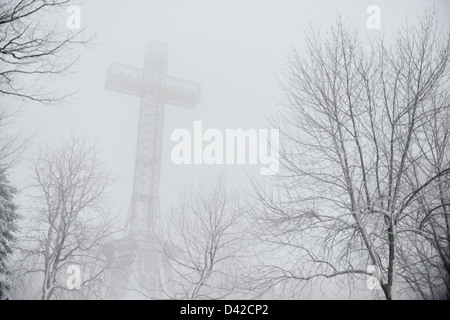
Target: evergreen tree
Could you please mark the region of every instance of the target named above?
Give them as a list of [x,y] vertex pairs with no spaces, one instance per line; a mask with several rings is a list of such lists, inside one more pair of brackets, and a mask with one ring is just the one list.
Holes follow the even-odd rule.
[[13,201],[13,197],[16,191],[10,186],[4,169],[0,168],[0,300],[4,300],[8,299],[11,286],[11,271],[9,265],[9,258],[12,253],[11,243],[15,241],[15,237],[14,235],[17,230],[17,224],[16,224],[18,217],[16,213],[16,207]]

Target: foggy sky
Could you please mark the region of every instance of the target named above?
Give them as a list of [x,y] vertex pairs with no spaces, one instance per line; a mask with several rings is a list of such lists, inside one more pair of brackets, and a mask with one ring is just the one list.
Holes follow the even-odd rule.
[[[177,191],[198,180],[211,178],[220,171],[227,171],[235,184],[249,185],[245,173],[258,174],[260,166],[174,166],[170,160],[171,143],[170,135],[174,129],[185,128],[192,130],[194,120],[201,120],[206,128],[268,128],[265,116],[275,111],[281,99],[281,91],[277,81],[292,44],[301,52],[305,30],[309,24],[327,30],[339,11],[350,24],[369,36],[377,36],[382,32],[388,34],[404,21],[406,15],[411,22],[426,5],[431,6],[433,1],[364,1],[360,0],[298,1],[275,1],[147,0],[121,1],[117,0],[91,0],[81,4],[82,26],[88,26],[87,34],[96,36],[91,47],[79,51],[80,59],[74,72],[61,81],[47,84],[51,89],[79,91],[72,103],[49,107],[27,102],[22,106],[20,115],[12,130],[19,131],[25,136],[35,134],[26,156],[32,153],[44,142],[55,146],[72,134],[85,137],[91,142],[97,142],[101,153],[101,159],[117,179],[114,192],[117,209],[126,215],[131,194],[138,123],[139,102],[138,98],[104,90],[105,76],[108,66],[112,61],[142,68],[145,48],[153,40],[170,45],[168,75],[200,83],[202,87],[201,103],[192,111],[170,106],[166,108],[161,187],[162,204],[170,202]],[[371,31],[366,28],[367,7],[374,4],[381,7],[382,31]],[[434,1],[441,23],[448,23],[450,0]],[[16,168],[14,181],[24,179],[25,159]],[[68,14],[61,12],[57,22],[64,28]]]

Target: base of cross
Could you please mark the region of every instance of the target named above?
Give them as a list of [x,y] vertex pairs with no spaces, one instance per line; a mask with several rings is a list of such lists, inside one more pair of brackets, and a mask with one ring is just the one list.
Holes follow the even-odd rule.
[[146,241],[126,238],[109,243],[102,248],[101,254],[107,257],[110,263],[110,267],[107,273],[106,278],[107,296],[113,299],[127,300],[131,299],[135,300],[150,299],[168,299],[168,288],[165,287],[171,277],[171,270],[164,252],[165,248],[159,238],[155,236],[151,239]]

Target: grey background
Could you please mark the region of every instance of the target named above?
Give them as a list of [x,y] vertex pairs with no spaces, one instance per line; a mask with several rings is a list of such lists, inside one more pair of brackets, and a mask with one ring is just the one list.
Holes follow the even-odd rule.
[[[369,37],[378,36],[380,32],[388,35],[407,18],[411,21],[427,6],[435,5],[441,22],[448,23],[450,4],[449,0],[423,1],[369,1],[353,0],[277,1],[145,0],[120,1],[116,0],[93,0],[80,3],[83,27],[87,27],[87,34],[95,36],[92,46],[79,51],[80,59],[73,73],[56,83],[49,83],[48,87],[63,91],[79,92],[70,102],[53,106],[44,106],[27,102],[21,109],[17,121],[11,128],[15,133],[18,129],[23,137],[34,135],[26,156],[35,152],[43,143],[58,145],[72,134],[85,137],[90,142],[97,142],[103,161],[117,179],[113,192],[113,210],[126,216],[131,196],[139,104],[138,98],[104,90],[105,75],[109,63],[116,62],[138,67],[142,67],[145,48],[152,39],[169,45],[169,75],[201,83],[202,97],[197,109],[189,110],[168,106],[166,110],[161,188],[161,203],[163,209],[172,202],[177,192],[193,182],[212,178],[221,171],[226,171],[234,183],[248,188],[248,176],[259,175],[259,166],[174,166],[170,160],[170,152],[173,145],[170,140],[171,132],[178,128],[192,129],[194,120],[202,120],[204,128],[269,128],[265,116],[275,111],[282,96],[278,79],[292,44],[300,51],[303,46],[304,33],[309,23],[326,31],[339,12],[353,26]],[[366,12],[368,5],[377,5],[381,8],[382,30],[368,30],[366,26],[368,16]],[[26,180],[26,157],[15,168],[13,181]],[[60,12],[55,22],[64,29],[68,13]]]

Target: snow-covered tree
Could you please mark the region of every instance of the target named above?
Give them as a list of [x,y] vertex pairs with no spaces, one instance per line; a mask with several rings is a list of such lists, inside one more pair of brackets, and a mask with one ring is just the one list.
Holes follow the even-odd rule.
[[[440,27],[435,11],[421,15],[414,25],[405,24],[395,35],[391,43],[384,40],[366,42],[340,18],[326,35],[314,30],[307,34],[307,46],[303,52],[292,51],[284,72],[285,101],[275,121],[283,139],[280,157],[281,171],[274,184],[280,185],[279,194],[273,193],[271,188],[257,188],[262,207],[255,213],[263,228],[258,231],[258,236],[285,256],[273,262],[262,261],[261,268],[252,273],[262,282],[260,293],[278,286],[292,297],[297,297],[306,283],[314,281],[334,281],[342,288],[355,288],[370,276],[375,275],[387,300],[409,295],[413,286],[415,292],[426,290],[429,296],[428,287],[418,289],[417,285],[444,285],[448,243],[448,194],[445,188],[448,184],[450,172],[445,145],[448,140],[445,115],[449,108],[448,82],[450,70],[450,35]],[[429,270],[436,270],[440,276],[423,277],[417,273],[429,275]]]
[[[20,244],[20,263],[16,277],[26,286],[28,282],[39,285],[41,293],[36,295],[29,287],[25,288],[31,296],[40,296],[42,300],[59,299],[77,299],[97,297],[98,286],[102,285],[105,272],[111,268],[111,262],[97,253],[103,244],[109,242],[117,231],[114,219],[107,212],[107,202],[106,193],[112,182],[109,175],[98,161],[97,155],[94,147],[86,145],[83,140],[74,137],[59,148],[43,148],[33,163],[33,184],[28,192],[33,204],[26,223],[23,227],[24,233],[17,239]],[[80,272],[74,279],[74,286],[68,284],[73,270],[79,268]]]
[[239,196],[240,192],[226,186],[225,179],[221,176],[217,181],[198,188],[190,188],[173,207],[172,218],[169,231],[163,247],[163,252],[167,259],[168,267],[168,281],[162,284],[162,288],[167,297],[171,299],[200,300],[229,298],[238,294],[239,272],[239,256],[242,252],[245,241],[241,228],[242,218],[247,209],[247,205]]
[[7,179],[5,170],[0,168],[0,300],[8,299],[8,292],[11,287],[11,280],[10,278],[11,272],[8,261],[9,257],[12,253],[11,243],[14,241],[17,228],[16,222],[18,218],[16,211],[16,207],[13,201],[13,198],[15,191],[9,184]]

